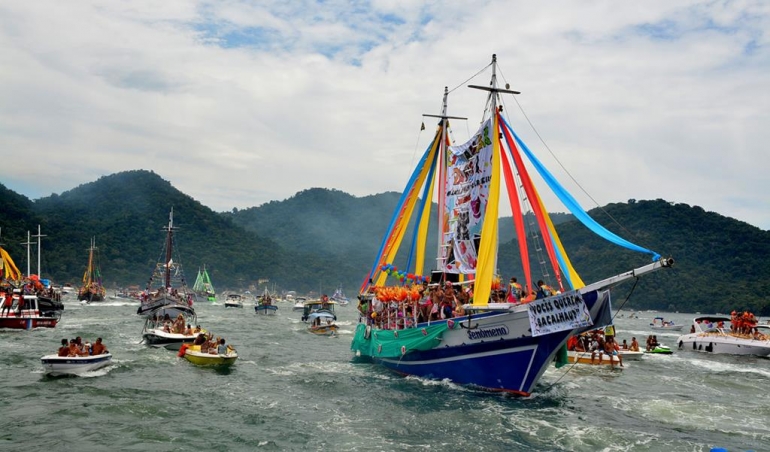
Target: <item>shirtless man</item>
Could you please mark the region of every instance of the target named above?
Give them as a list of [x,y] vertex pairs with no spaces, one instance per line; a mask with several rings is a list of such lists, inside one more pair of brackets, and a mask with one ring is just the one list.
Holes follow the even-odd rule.
[[103,345],[101,336],[96,341],[92,346],[92,353],[93,355],[97,355],[109,353],[105,346]]
[[62,339],[61,343],[61,347],[58,350],[58,356],[60,357],[64,357],[68,356],[69,352],[69,348],[67,339]]

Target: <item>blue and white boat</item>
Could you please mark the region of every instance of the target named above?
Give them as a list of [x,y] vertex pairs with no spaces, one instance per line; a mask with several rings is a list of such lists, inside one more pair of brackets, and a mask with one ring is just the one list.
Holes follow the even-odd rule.
[[265,288],[264,293],[257,299],[257,303],[255,306],[255,313],[260,314],[272,315],[277,312],[278,308],[274,303],[273,297],[272,297],[267,288]]
[[332,336],[337,334],[338,327],[335,323],[337,319],[334,309],[337,303],[330,300],[326,297],[318,300],[309,301],[305,303],[303,312],[302,321],[308,322],[308,331],[314,334],[321,335],[328,335]]
[[107,354],[71,357],[61,357],[57,355],[47,355],[42,357],[41,360],[46,374],[51,376],[74,375],[79,375],[102,368],[110,364],[112,359],[112,354],[106,353]]
[[[672,260],[620,238],[592,220],[526,146],[503,115],[501,96],[519,93],[498,86],[496,57],[491,62],[491,84],[469,86],[488,92],[485,116],[478,131],[465,143],[449,147],[449,119],[465,119],[447,116],[448,89],[445,93],[441,115],[423,115],[438,118],[435,136],[419,161],[399,201],[376,258],[361,287],[359,310],[363,314],[350,347],[357,360],[371,361],[402,374],[434,379],[448,379],[458,384],[528,396],[570,336],[611,323],[610,287],[673,264]],[[583,282],[567,255],[529,174],[533,167],[573,215],[594,233],[617,245],[651,256],[653,262],[589,285]],[[504,303],[507,293],[495,271],[497,267],[499,203],[507,192],[517,237],[523,273],[514,303]],[[428,230],[435,227],[438,236],[436,270],[424,273]],[[449,318],[445,318],[427,302],[431,291],[435,300],[462,300],[449,306]],[[403,254],[398,253],[409,223],[414,225]],[[540,262],[541,277],[533,278],[529,262]],[[441,217],[431,225],[430,214],[433,209]],[[539,252],[540,259],[530,261],[530,251]],[[392,263],[397,259],[407,264],[400,270]],[[542,239],[536,246],[528,243],[530,237]],[[438,208],[430,209],[434,197],[438,199]],[[395,285],[385,285],[390,275]]]

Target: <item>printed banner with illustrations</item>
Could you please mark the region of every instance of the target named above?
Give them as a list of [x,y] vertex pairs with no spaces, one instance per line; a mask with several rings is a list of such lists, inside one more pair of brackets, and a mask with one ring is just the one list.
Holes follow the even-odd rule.
[[553,298],[542,299],[533,301],[528,304],[530,325],[533,337],[576,328],[589,327],[593,324],[589,311],[580,293],[576,291],[571,291],[559,295]]
[[443,243],[450,246],[445,247],[445,272],[470,274],[475,273],[478,247],[484,214],[486,210],[492,170],[492,122],[489,120],[484,123],[476,134],[465,144],[449,147],[447,154],[446,196],[444,217],[447,219],[448,231]]

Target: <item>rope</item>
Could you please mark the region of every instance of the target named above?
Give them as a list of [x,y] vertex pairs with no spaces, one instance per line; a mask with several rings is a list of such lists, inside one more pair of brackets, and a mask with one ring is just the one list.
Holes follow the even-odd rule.
[[[638,285],[639,277],[637,277],[633,285],[625,299],[621,304],[616,313],[611,318],[612,322],[619,311],[620,312],[633,293],[637,285]],[[568,369],[554,382],[549,385],[546,389],[546,391],[549,391],[557,384],[578,364],[577,358]]]
[[[626,228],[620,223],[591,196],[563,165],[544,140],[524,110],[522,105],[517,100],[516,96],[512,96],[520,111],[531,128],[540,141],[557,163],[567,175],[586,196],[593,202],[595,207],[597,207],[615,224],[625,232],[628,236],[638,236]],[[502,79],[507,83],[507,81],[498,65],[498,71]],[[503,96],[500,101],[505,104]],[[507,111],[507,106],[504,105],[504,111]]]

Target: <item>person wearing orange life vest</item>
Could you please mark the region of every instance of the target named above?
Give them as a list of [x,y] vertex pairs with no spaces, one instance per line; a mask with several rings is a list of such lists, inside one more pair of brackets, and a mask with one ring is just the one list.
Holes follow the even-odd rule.
[[517,281],[517,277],[513,277],[510,279],[508,295],[506,301],[510,303],[518,303],[521,299],[523,293],[523,289],[521,285]]

